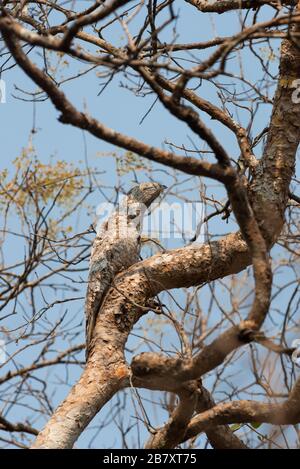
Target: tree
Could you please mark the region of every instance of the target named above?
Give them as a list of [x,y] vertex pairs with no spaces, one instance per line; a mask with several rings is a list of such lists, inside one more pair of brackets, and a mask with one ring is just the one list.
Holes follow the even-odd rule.
[[[1,7],[0,28],[4,43],[2,72],[19,67],[39,89],[28,96],[33,101],[49,99],[58,112],[60,123],[73,126],[127,152],[122,156],[114,152],[120,177],[127,172],[154,180],[162,167],[173,182],[165,197],[178,196],[183,203],[190,200],[189,188],[184,185],[183,175],[190,175],[189,186],[197,188],[197,196],[206,206],[206,243],[184,242],[182,246],[167,250],[155,240],[148,241],[143,259],[115,275],[102,301],[95,327],[95,342],[80,376],[64,400],[54,410],[44,389],[36,398],[49,406],[51,417],[39,432],[34,425],[36,416],[25,422],[12,422],[3,415],[0,419],[1,430],[12,434],[37,435],[32,448],[71,448],[88,425],[107,403],[115,399],[115,420],[126,446],[126,434],[139,428],[135,420],[126,429],[118,418],[123,406],[116,399],[130,387],[150,435],[146,448],[202,447],[208,441],[213,448],[299,446],[300,400],[300,382],[296,375],[297,346],[292,344],[300,328],[295,315],[299,302],[299,197],[294,193],[299,182],[293,178],[300,135],[300,111],[298,92],[300,75],[299,24],[300,5],[297,1],[197,0],[96,1],[83,10],[46,0],[13,2],[4,0]],[[30,392],[39,369],[65,363],[68,370],[85,345],[77,342],[78,330],[83,331],[83,297],[68,297],[48,303],[44,295],[46,278],[53,290],[77,291],[73,273],[85,272],[95,227],[69,236],[63,222],[82,207],[86,197],[94,190],[96,169],[71,167],[64,162],[44,166],[37,158],[30,164],[26,154],[16,162],[16,175],[10,182],[6,173],[2,175],[2,201],[5,220],[13,203],[17,208],[23,227],[22,236],[28,248],[23,261],[12,265],[2,264],[2,306],[15,316],[25,293],[31,294],[32,316],[26,318],[25,334],[44,346],[32,364],[10,371],[1,378],[2,386],[11,381]],[[155,105],[160,104],[174,121],[188,127],[192,149],[174,140],[160,147],[108,127],[100,120],[77,108],[63,91],[64,80],[58,80],[56,67],[51,66],[57,57],[75,66],[84,63],[104,81],[101,92],[117,77],[122,77],[121,85],[138,97],[150,97],[154,101],[143,117],[148,117]],[[187,14],[192,10],[202,26],[209,20],[231,22],[237,30],[228,36],[216,36],[201,42],[177,42]],[[56,303],[81,301],[81,324],[65,326],[65,331],[58,333],[64,314],[51,329],[40,330],[43,315]],[[159,406],[170,414],[163,426],[154,428],[144,407],[142,390],[158,391],[163,400]],[[151,344],[169,329],[167,323],[173,327],[170,337],[178,335],[180,347],[169,350],[163,344],[158,352]],[[147,324],[147,337],[142,338],[143,353],[136,354],[134,342],[127,341],[141,324]],[[71,344],[53,358],[47,358],[52,346],[61,336]],[[33,291],[38,288],[45,307],[36,310]],[[231,134],[231,146],[225,145],[219,135],[225,127]],[[247,369],[247,380],[236,378],[242,367]],[[248,66],[256,68],[260,78],[252,78]],[[23,440],[11,437],[10,444],[27,445]],[[286,292],[287,296],[279,307],[275,299]],[[3,329],[9,340],[15,339],[12,330]],[[83,73],[78,68],[71,78],[77,80]],[[202,291],[208,297],[209,301],[198,302]],[[279,39],[282,44],[277,56],[274,45]],[[63,212],[58,215],[59,201],[64,201]],[[227,227],[231,229],[222,237],[217,236]],[[208,191],[207,181],[215,182]]]

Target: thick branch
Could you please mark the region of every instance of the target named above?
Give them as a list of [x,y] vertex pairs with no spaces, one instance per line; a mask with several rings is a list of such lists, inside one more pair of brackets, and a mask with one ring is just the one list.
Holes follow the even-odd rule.
[[153,449],[168,449],[173,448],[179,444],[186,433],[187,427],[194,412],[198,398],[199,391],[196,385],[191,385],[184,388],[178,393],[180,400],[178,405],[175,409],[167,424],[156,432],[154,436],[150,438],[145,447]]
[[279,2],[275,0],[216,0],[212,1],[204,0],[184,0],[192,5],[202,12],[208,12],[221,14],[229,11],[243,9],[255,9],[261,6],[265,5],[276,6],[280,7],[280,4],[287,5],[296,5],[298,0],[283,0]]
[[300,381],[298,380],[293,389],[288,400],[281,404],[265,403],[261,403],[253,401],[242,401],[230,402],[216,405],[215,407],[194,417],[189,425],[184,441],[197,435],[201,432],[212,428],[216,425],[220,425],[234,423],[249,423],[253,422],[268,423],[279,425],[295,424],[300,422]]

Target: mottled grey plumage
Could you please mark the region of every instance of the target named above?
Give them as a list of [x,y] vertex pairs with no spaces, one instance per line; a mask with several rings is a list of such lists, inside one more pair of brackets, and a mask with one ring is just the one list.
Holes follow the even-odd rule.
[[113,279],[118,272],[127,268],[139,260],[140,238],[142,219],[145,211],[150,205],[160,194],[166,186],[156,183],[149,182],[140,184],[132,188],[116,210],[102,226],[98,232],[94,241],[91,254],[89,275],[85,306],[86,320],[86,356],[88,356],[90,350],[97,317],[106,292],[111,284]]

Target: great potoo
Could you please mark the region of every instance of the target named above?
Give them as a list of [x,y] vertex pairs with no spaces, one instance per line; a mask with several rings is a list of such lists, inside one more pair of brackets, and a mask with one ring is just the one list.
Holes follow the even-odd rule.
[[97,317],[101,308],[104,297],[116,274],[132,265],[139,260],[140,242],[140,237],[142,226],[142,219],[145,212],[150,205],[161,193],[166,187],[158,183],[148,183],[142,183],[132,188],[124,198],[121,203],[105,223],[101,227],[98,231],[92,247],[85,307],[86,319],[86,356],[88,357],[91,347],[92,340]]

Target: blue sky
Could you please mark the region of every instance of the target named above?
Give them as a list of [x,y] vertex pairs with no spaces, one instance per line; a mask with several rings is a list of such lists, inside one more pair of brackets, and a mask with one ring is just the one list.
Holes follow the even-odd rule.
[[[51,155],[75,164],[84,159],[85,144],[82,131],[57,122],[58,114],[49,101],[39,102],[35,104],[18,100],[13,96],[23,96],[14,86],[30,92],[36,90],[35,85],[16,67],[1,75],[6,82],[7,103],[0,105],[0,131],[1,153],[0,168],[11,168],[11,162],[20,154],[22,147],[27,147],[29,135],[35,118],[35,127],[37,131],[33,137],[33,142],[39,157],[42,161],[48,162]],[[157,103],[141,126],[139,122],[153,102],[153,96],[138,99],[121,85],[122,76],[118,75],[101,96],[97,97],[101,81],[94,72],[90,73],[63,85],[63,89],[71,101],[82,109],[87,109],[90,114],[109,126],[124,133],[134,136],[152,145],[160,146],[166,141],[171,141],[179,145],[191,146],[189,138],[192,134],[185,125],[173,118]],[[236,12],[218,16],[206,15],[198,15],[194,8],[184,2],[177,2],[176,8],[180,10],[180,18],[178,22],[178,30],[180,34],[175,42],[204,41],[217,34],[221,36],[230,35],[239,30],[239,16]],[[85,133],[88,160],[90,165],[106,171],[105,175],[99,177],[99,183],[114,186],[116,182],[115,164],[114,159],[98,155],[111,151],[123,152]],[[239,152],[235,140],[230,132],[218,123],[212,121],[202,113],[201,117],[214,131],[233,158],[238,158]],[[258,61],[247,52],[244,56],[245,75],[248,80],[259,80],[263,75]],[[102,432],[93,443],[95,447],[105,447],[116,446],[120,444],[111,424],[106,431]],[[254,135],[260,132],[268,123],[271,107],[267,104],[262,106],[256,117]],[[199,90],[200,94],[207,99],[219,104],[215,86],[203,83]],[[234,223],[220,227],[217,220],[212,226],[219,232],[228,231],[234,228]],[[70,65],[62,69],[65,77],[71,76],[75,69],[75,65],[70,59]],[[234,56],[230,66],[232,71],[239,71],[239,56]],[[81,370],[70,367],[70,381],[75,381]],[[116,28],[113,32],[112,41],[122,41],[122,32]],[[89,434],[83,434],[76,447],[84,447],[89,439]],[[239,114],[243,124],[247,125],[248,113],[240,109]],[[80,221],[82,229],[92,223],[85,214]],[[100,194],[96,192],[90,202],[96,205],[102,201]],[[55,405],[59,403],[64,395],[61,389],[54,398]],[[40,63],[39,51],[33,51],[29,56]],[[129,188],[131,184],[131,175],[124,178],[124,188]],[[173,333],[167,338],[167,328],[165,334],[166,343],[172,343],[174,339]],[[285,303],[283,296],[278,298],[278,308],[283,307]],[[263,8],[261,18],[268,17],[269,8]],[[239,380],[248,378],[239,369]],[[78,69],[82,71],[88,67],[84,64],[80,64]],[[79,316],[82,312],[82,306],[78,305],[77,310]],[[163,173],[159,173],[159,181],[164,182]],[[133,408],[129,409],[126,419],[130,418]],[[227,83],[229,79],[225,77],[221,82]],[[274,42],[275,51],[280,43]],[[79,6],[89,2],[76,2]],[[30,351],[25,358],[30,361]],[[244,85],[239,85],[237,91],[242,89]],[[158,420],[165,416],[159,413]],[[69,388],[65,386],[64,391],[66,394]],[[177,293],[178,302],[182,299]],[[201,142],[196,143],[203,149]],[[272,66],[276,70],[277,62]],[[97,423],[101,417],[97,416]]]

